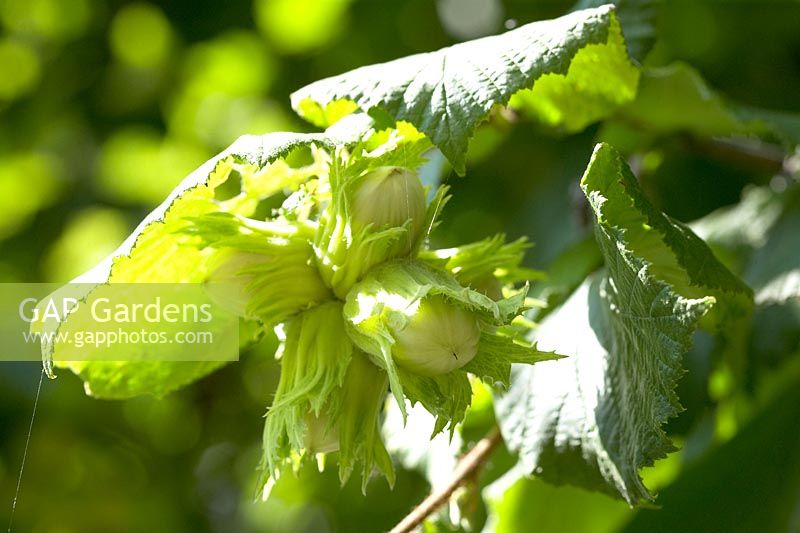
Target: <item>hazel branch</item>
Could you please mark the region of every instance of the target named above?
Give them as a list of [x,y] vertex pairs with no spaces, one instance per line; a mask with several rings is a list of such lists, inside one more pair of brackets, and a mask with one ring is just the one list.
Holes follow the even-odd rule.
[[454,471],[453,477],[447,485],[441,489],[432,493],[397,524],[389,533],[407,533],[411,531],[447,501],[456,489],[471,477],[475,476],[491,455],[502,439],[498,427],[495,427],[460,459]]

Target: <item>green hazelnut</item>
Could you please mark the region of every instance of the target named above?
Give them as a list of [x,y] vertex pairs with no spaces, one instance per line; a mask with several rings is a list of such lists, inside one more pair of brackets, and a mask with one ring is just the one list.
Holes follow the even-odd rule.
[[304,309],[329,299],[329,292],[309,258],[312,250],[306,245],[302,247],[287,248],[275,254],[248,252],[230,248],[217,249],[210,259],[207,289],[214,300],[225,309],[248,319],[258,319],[268,324],[276,324]]
[[310,411],[305,418],[306,427],[305,438],[305,449],[310,453],[331,453],[339,450],[339,439],[337,427],[331,427],[330,418],[325,415],[316,416]]
[[426,214],[426,202],[425,193],[417,173],[406,168],[388,166],[379,168],[362,177],[352,195],[351,218],[354,230],[359,231],[371,224],[374,230],[399,227],[408,222],[408,235],[402,244],[403,251],[407,253],[423,233]]
[[428,296],[420,301],[418,308],[403,329],[394,332],[395,343],[392,349],[392,354],[397,364],[419,375],[430,376],[444,374],[464,366],[477,355],[480,332],[478,320],[474,314],[440,296]]

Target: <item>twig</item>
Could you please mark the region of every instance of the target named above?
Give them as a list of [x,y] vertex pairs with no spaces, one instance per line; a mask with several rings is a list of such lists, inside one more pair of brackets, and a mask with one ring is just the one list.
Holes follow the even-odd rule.
[[420,524],[438,508],[445,503],[457,488],[466,480],[477,473],[478,469],[484,464],[501,440],[499,428],[495,427],[470,450],[461,458],[454,471],[453,477],[447,485],[440,490],[432,493],[421,503],[407,515],[392,529],[390,533],[408,533]]
[[780,146],[751,139],[700,139],[689,137],[684,137],[684,145],[694,152],[750,170],[773,173],[786,172],[786,162],[790,156]]

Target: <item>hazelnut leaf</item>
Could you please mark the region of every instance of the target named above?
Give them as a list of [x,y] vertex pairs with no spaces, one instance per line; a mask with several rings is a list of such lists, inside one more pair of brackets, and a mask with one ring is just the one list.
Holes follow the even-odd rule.
[[596,236],[606,267],[588,278],[562,306],[548,315],[532,336],[541,348],[555,350],[568,356],[567,360],[513,368],[510,391],[494,403],[505,441],[519,456],[523,469],[553,483],[568,483],[620,497],[632,505],[652,499],[638,472],[675,449],[661,426],[681,410],[674,388],[683,371],[681,361],[701,323],[715,329],[723,316],[734,322],[749,316],[752,292],[714,257],[707,245],[683,225],[660,213],[647,201],[621,155],[607,145],[597,145],[581,184],[595,215]]
[[332,102],[352,101],[357,109],[375,116],[387,116],[396,121],[409,121],[441,150],[459,174],[464,174],[466,155],[469,139],[494,106],[511,104],[549,125],[572,131],[577,131],[609,114],[619,105],[634,99],[639,72],[629,58],[613,6],[606,6],[574,12],[557,19],[535,22],[502,34],[462,43],[433,52],[413,55],[385,63],[358,68],[350,72],[315,82],[297,91],[291,96],[292,106],[299,115],[319,126],[329,126],[329,119],[341,117],[326,111]]

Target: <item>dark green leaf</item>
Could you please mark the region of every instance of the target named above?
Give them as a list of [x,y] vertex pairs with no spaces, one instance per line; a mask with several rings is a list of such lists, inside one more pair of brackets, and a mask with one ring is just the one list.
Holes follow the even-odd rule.
[[763,246],[758,248],[749,260],[745,273],[745,278],[756,291],[756,302],[761,305],[772,304],[781,304],[791,299],[800,300],[800,230],[800,189],[795,187],[783,196],[783,211],[770,230]]
[[645,199],[622,157],[608,145],[598,145],[581,184],[596,216],[596,234],[606,269],[588,278],[559,309],[545,319],[535,336],[540,348],[568,355],[565,361],[541,363],[532,368],[516,367],[509,392],[497,402],[497,412],[507,444],[519,453],[524,469],[554,483],[569,483],[621,496],[632,505],[653,498],[640,479],[638,471],[674,449],[661,426],[681,409],[673,389],[682,372],[681,359],[701,318],[716,303],[717,310],[712,324],[728,324],[749,314],[750,290],[718,262],[708,247],[690,230],[654,209]]
[[641,61],[653,46],[656,38],[656,18],[661,0],[613,0],[609,2],[605,0],[579,0],[573,10],[577,10],[598,7],[606,3],[613,3],[616,8],[624,36],[631,56]]
[[557,19],[532,23],[504,34],[459,44],[430,53],[413,55],[387,63],[363,67],[347,73],[310,84],[292,95],[292,106],[302,116],[316,125],[325,126],[342,116],[343,101],[354,102],[358,108],[375,116],[410,122],[436,145],[460,173],[464,173],[467,145],[477,126],[495,105],[505,105],[519,91],[532,88],[519,97],[517,103],[549,124],[576,130],[603,116],[616,106],[633,98],[639,71],[630,64],[612,5],[573,13]]
[[747,107],[728,101],[714,91],[694,68],[686,64],[678,62],[665,67],[645,69],[642,73],[638,92],[634,101],[620,108],[614,121],[654,135],[678,133],[688,133],[701,138],[755,135],[780,141],[788,145],[800,144],[800,115]]

